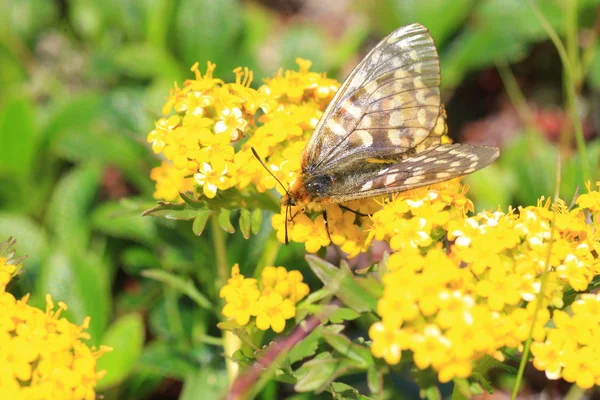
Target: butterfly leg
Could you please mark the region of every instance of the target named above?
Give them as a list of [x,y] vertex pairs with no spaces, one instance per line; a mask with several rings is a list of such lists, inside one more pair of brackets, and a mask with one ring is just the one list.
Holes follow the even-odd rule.
[[330,234],[328,222],[327,213],[324,209],[323,213],[325,228],[329,239],[332,244],[333,244],[333,242]]
[[369,217],[373,215],[370,214],[367,214],[361,213],[357,211],[351,209],[343,205],[339,204],[339,207],[344,210],[349,211],[359,216],[365,217]]

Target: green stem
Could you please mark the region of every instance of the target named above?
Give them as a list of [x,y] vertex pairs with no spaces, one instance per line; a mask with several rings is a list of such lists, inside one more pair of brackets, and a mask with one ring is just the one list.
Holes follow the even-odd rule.
[[[225,235],[219,224],[217,215],[212,215],[210,218],[211,231],[215,256],[217,265],[217,269],[220,282],[217,282],[218,287],[223,286],[229,277],[229,273]],[[224,353],[227,373],[230,383],[234,381],[239,371],[239,366],[232,359],[233,354],[240,348],[241,344],[240,340],[230,331],[223,331],[223,338]]]
[[565,396],[565,400],[575,400],[584,398],[586,390],[581,388],[575,384],[572,384],[569,390]]
[[[564,71],[565,78],[566,104],[573,125],[575,130],[575,136],[577,148],[581,161],[580,163],[583,177],[585,181],[590,180],[591,176],[590,168],[588,162],[585,140],[584,139],[581,119],[577,110],[576,99],[577,99],[576,88],[578,86],[576,72],[574,69],[578,65],[574,65],[569,54],[577,51],[577,48],[567,50],[554,29],[537,6],[533,0],[528,1],[536,16],[554,44],[561,59]],[[574,21],[569,15],[569,12],[566,12],[567,24],[575,25],[568,30],[574,31],[576,36],[577,29],[576,16]],[[568,9],[576,8],[576,0],[569,0]],[[577,41],[575,36],[574,44],[572,43],[573,39],[568,40],[568,45],[577,47]],[[575,59],[579,59],[576,54]]]
[[539,292],[536,297],[536,305],[533,316],[527,340],[526,340],[516,379],[511,398],[511,400],[515,400],[519,391],[524,373],[524,370],[528,360],[531,343],[537,317],[542,307],[545,296],[545,291],[551,266],[550,264],[551,252],[554,242],[556,212],[553,212],[552,226],[550,231],[551,235],[546,258],[545,268],[542,274]]
[[229,272],[226,247],[225,232],[221,228],[219,224],[217,215],[212,215],[210,218],[211,231],[215,256],[217,265],[218,276],[220,281],[219,286],[224,285],[229,276]]
[[505,59],[501,59],[496,62],[496,66],[507,93],[519,116],[519,117],[528,130],[532,131],[536,130],[535,123],[533,119],[531,111],[515,77]]

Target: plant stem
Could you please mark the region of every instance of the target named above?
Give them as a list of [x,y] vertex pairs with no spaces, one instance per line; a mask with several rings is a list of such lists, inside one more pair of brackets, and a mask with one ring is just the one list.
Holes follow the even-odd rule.
[[545,291],[551,266],[550,265],[551,253],[554,242],[556,212],[553,210],[553,215],[552,226],[550,232],[550,240],[546,257],[545,268],[542,274],[539,292],[536,297],[536,305],[532,319],[528,337],[525,343],[523,352],[515,382],[511,398],[511,400],[515,400],[518,394],[521,384],[524,372],[525,366],[528,360],[531,343],[537,317],[542,307],[545,296]]
[[222,286],[227,280],[229,276],[229,271],[227,257],[226,241],[224,236],[225,232],[220,227],[217,215],[213,215],[210,217],[211,231],[215,257],[216,259],[218,275],[220,281],[218,286]]
[[496,60],[496,66],[507,93],[519,117],[528,130],[532,131],[536,130],[531,111],[515,77],[505,59]]
[[[577,148],[581,161],[580,163],[583,177],[585,181],[590,180],[591,176],[590,168],[588,162],[586,147],[581,120],[577,108],[577,96],[576,89],[578,85],[576,68],[580,67],[572,63],[573,60],[569,57],[569,53],[577,52],[577,48],[567,50],[554,29],[539,9],[533,0],[530,0],[529,3],[536,16],[555,46],[560,57],[563,66],[565,79],[564,85],[566,94],[566,106],[574,128]],[[569,30],[577,32],[577,24],[571,20],[567,21],[567,25],[574,24]],[[577,8],[575,0],[569,0],[568,9]],[[575,37],[574,44],[572,39],[567,43],[573,46],[577,46],[577,42]],[[567,20],[569,20],[569,12],[565,12]],[[574,58],[578,59],[577,54]]]
[[[229,273],[225,235],[225,233],[220,227],[217,215],[212,215],[210,219],[212,239],[217,266],[218,276],[219,278],[217,282],[218,287],[224,285],[228,278]],[[233,354],[240,348],[241,344],[240,340],[231,331],[224,331],[223,336],[224,355],[229,382],[232,383],[238,374],[239,366],[232,359]]]

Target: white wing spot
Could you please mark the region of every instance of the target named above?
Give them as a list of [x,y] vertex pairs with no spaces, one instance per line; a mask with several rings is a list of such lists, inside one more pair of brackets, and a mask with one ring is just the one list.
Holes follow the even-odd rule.
[[405,185],[410,185],[419,183],[424,179],[424,175],[420,175],[418,176],[412,176],[406,179],[404,182]]
[[416,50],[411,50],[413,51],[410,51],[408,55],[409,55],[409,57],[413,60],[417,60],[418,58],[418,52],[417,54]]
[[351,115],[356,119],[357,119],[362,116],[362,112],[360,108],[356,106],[352,103],[347,103],[343,109],[345,111]]
[[424,155],[416,157],[410,157],[405,160],[408,162],[418,162],[425,159],[427,157]]
[[371,134],[367,131],[363,130],[357,130],[356,133],[365,147],[369,147],[371,146],[373,142],[373,138]]
[[333,120],[331,120],[328,124],[328,126],[332,133],[333,133],[339,136],[345,136],[347,132],[342,125],[338,123]]
[[452,176],[450,173],[446,172],[441,172],[437,173],[436,177],[439,178],[448,178]]
[[403,123],[403,116],[401,111],[395,111],[390,114],[389,121],[390,126],[401,126]]
[[424,88],[425,86],[423,83],[422,78],[419,76],[418,76],[413,79],[413,83],[414,87],[418,89],[419,88]]
[[451,167],[457,167],[461,165],[461,162],[459,161],[455,161],[451,163],[450,166]]
[[396,133],[398,132],[391,131],[387,133],[388,137],[388,138],[391,144],[395,146],[400,146],[402,143],[402,138]]
[[468,169],[475,169],[478,164],[478,162],[473,162],[475,163],[470,164]]
[[408,76],[408,72],[405,71],[401,69],[399,70],[398,70],[394,73],[394,77],[397,78],[403,78],[407,76]]
[[422,125],[426,125],[427,121],[427,113],[425,109],[423,108],[418,111],[417,118],[418,122]]
[[390,185],[394,182],[396,181],[398,174],[389,174],[385,179],[385,186]]
[[366,191],[371,189],[373,184],[373,182],[372,180],[368,180],[361,188],[361,191]]

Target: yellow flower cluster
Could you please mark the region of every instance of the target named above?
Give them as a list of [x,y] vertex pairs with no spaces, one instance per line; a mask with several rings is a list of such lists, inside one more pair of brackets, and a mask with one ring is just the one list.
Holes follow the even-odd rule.
[[159,119],[147,138],[155,153],[162,153],[168,161],[153,170],[152,177],[157,183],[155,199],[174,200],[178,191],[189,190],[195,186],[208,198],[214,198],[218,192],[234,188],[238,190],[256,190],[263,192],[276,186],[276,182],[263,168],[249,149],[254,147],[270,169],[282,182],[289,182],[296,171],[300,170],[300,155],[324,108],[332,98],[340,84],[322,74],[308,71],[311,65],[309,61],[298,59],[300,70],[281,72],[257,89],[250,88],[254,74],[246,68],[235,69],[236,83],[226,83],[213,77],[214,64],[209,63],[206,73],[202,76],[196,63],[191,69],[195,74],[195,79],[187,80],[181,89],[176,86],[172,91],[163,110],[164,115],[176,112],[171,116]]
[[[585,291],[592,279],[600,273],[600,261],[597,257],[600,247],[598,226],[585,220],[588,210],[594,212],[600,207],[598,192],[594,191],[579,197],[576,208],[569,211],[563,202],[539,201],[538,205],[502,212],[485,212],[466,218],[464,213],[472,208],[463,191],[449,190],[454,183],[447,183],[446,189],[422,189],[409,195],[403,194],[374,214],[370,235],[388,241],[395,252],[390,255],[387,265],[388,272],[383,276],[384,292],[378,304],[378,312],[382,319],[371,326],[369,333],[373,341],[371,349],[374,355],[393,365],[401,361],[402,351],[412,351],[416,366],[422,369],[430,367],[437,371],[440,381],[447,382],[455,377],[466,378],[472,374],[472,363],[486,355],[502,360],[501,348],[521,348],[528,335],[535,313],[537,297],[545,275],[546,282],[541,310],[536,316],[533,339],[538,342],[535,352],[538,368],[551,367],[550,376],[556,376],[564,365],[562,377],[576,379],[566,365],[579,369],[598,358],[597,348],[586,348],[593,338],[600,343],[598,324],[600,309],[590,299],[576,303],[583,317],[577,319],[577,325],[583,336],[567,333],[575,351],[558,356],[554,354],[565,342],[557,343],[568,315],[556,310],[552,317],[559,333],[550,333],[544,343],[551,308],[563,308],[563,294],[566,289]],[[587,375],[577,384],[588,385],[599,375]],[[597,312],[596,317],[589,318],[590,312]],[[569,365],[563,357],[571,357]]]
[[[572,314],[559,310],[554,311],[552,318],[554,327],[547,330],[547,335],[545,339],[532,343],[531,350],[534,356],[533,365],[538,369],[544,371],[549,379],[563,379],[569,382],[576,383],[580,388],[588,389],[595,385],[600,385],[600,294],[582,294],[579,299],[571,305]],[[596,203],[595,208],[599,207],[600,203]],[[596,199],[600,200],[597,194]]]
[[244,326],[250,323],[251,317],[255,317],[256,327],[261,330],[271,329],[278,333],[283,331],[287,320],[295,317],[296,311],[295,304],[309,294],[309,287],[304,283],[302,274],[298,271],[288,271],[283,267],[266,266],[262,271],[260,282],[252,278],[245,278],[241,273],[237,264],[232,267],[232,275],[225,286],[220,290],[220,297],[224,298],[226,303],[223,309],[223,315],[233,320],[240,326]]
[[50,295],[46,297],[46,312],[27,304],[28,295],[18,301],[11,293],[6,292],[6,286],[21,266],[18,259],[10,259],[13,253],[10,249],[13,243],[9,241],[1,243],[8,257],[0,257],[0,391],[2,398],[18,400],[39,400],[54,399],[77,400],[92,400],[96,399],[95,386],[97,381],[105,375],[104,371],[96,372],[96,361],[100,355],[111,350],[105,346],[98,350],[90,349],[83,341],[89,339],[89,335],[83,331],[89,327],[89,317],[80,327],[59,316],[68,307],[59,301],[57,311]]
[[9,259],[5,257],[0,257],[0,293],[4,292],[8,284],[17,271],[21,266],[20,264],[9,263]]
[[27,304],[28,296],[18,301],[9,293],[2,291],[0,297],[0,392],[5,398],[18,400],[53,399],[92,400],[96,398],[95,387],[97,381],[104,375],[104,371],[96,372],[96,361],[100,355],[111,350],[103,347],[99,350],[90,349],[83,341],[90,338],[84,330],[88,328],[89,318],[80,326],[70,323],[66,318],[60,318],[60,313],[68,308],[60,301],[58,305],[58,310],[54,311],[55,306],[48,294],[46,301],[46,313]]

